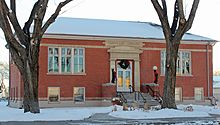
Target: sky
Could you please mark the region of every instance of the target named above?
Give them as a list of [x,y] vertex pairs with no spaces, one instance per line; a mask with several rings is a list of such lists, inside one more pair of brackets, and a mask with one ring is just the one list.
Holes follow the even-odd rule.
[[[150,0],[75,0],[69,4],[64,8],[63,7],[62,13],[58,16],[63,17],[85,18],[104,19],[129,21],[153,22],[154,23],[161,24]],[[189,32],[195,34],[211,38],[215,40],[220,41],[220,29],[219,31],[220,23],[220,16],[218,16],[220,11],[220,0],[200,0],[200,2],[193,25]],[[20,0],[17,3],[17,16],[22,27],[24,23],[28,18],[33,5],[36,0]],[[2,31],[0,31],[0,61],[8,61],[8,50],[4,48],[5,43],[4,38]],[[220,43],[218,43],[214,46],[213,59],[213,67],[214,71],[220,70],[220,60],[217,55],[220,53]],[[47,19],[55,9],[58,4],[61,0],[50,0],[46,17]],[[174,0],[167,0],[168,11],[169,19],[172,20],[173,10],[173,6]],[[184,6],[185,14],[188,15],[190,11],[192,0],[184,0]],[[5,0],[8,2],[11,0]]]

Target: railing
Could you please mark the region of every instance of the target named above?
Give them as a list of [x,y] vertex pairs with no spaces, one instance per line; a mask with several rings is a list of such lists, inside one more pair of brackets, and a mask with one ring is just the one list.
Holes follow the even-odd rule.
[[[131,93],[127,93],[130,94],[134,94],[134,100],[137,101],[141,100],[142,99],[145,103],[146,101],[146,100],[142,94],[140,93],[142,92],[136,91],[135,91]],[[121,99],[123,102],[127,103],[128,102],[123,93],[119,92],[118,95]],[[140,98],[141,98],[141,99],[140,100]]]
[[146,99],[144,97],[141,92],[138,91],[138,95],[140,95],[144,101],[144,103],[146,103]]
[[162,97],[158,91],[154,91],[150,86],[145,86],[149,88],[147,89],[150,90],[149,92],[152,97],[156,97],[155,101],[156,99],[161,105],[163,101],[162,98]]
[[121,101],[127,103],[127,99],[124,97],[123,93],[119,92],[118,94],[120,95],[118,96],[123,100]]

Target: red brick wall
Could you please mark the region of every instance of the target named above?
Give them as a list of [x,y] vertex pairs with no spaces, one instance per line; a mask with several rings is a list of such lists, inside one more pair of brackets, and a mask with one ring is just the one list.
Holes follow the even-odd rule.
[[[10,98],[12,99],[16,99],[20,97],[18,97],[19,93],[18,91],[19,85],[20,82],[21,84],[21,77],[18,69],[14,63],[10,64],[10,73],[11,71],[10,80],[11,80],[10,83],[11,81],[10,88]],[[23,88],[22,85],[21,87]]]
[[[86,40],[72,40],[50,39],[43,39],[42,43],[43,43],[40,49],[40,56],[39,61],[40,65],[39,82],[39,98],[47,98],[47,87],[60,87],[61,93],[61,97],[73,97],[73,87],[85,87],[86,93],[86,97],[101,97],[102,93],[102,84],[110,82],[109,59],[110,59],[109,54],[107,51],[108,49],[103,47],[104,45],[104,41]],[[104,48],[85,48],[85,71],[86,75],[57,75],[47,74],[48,58],[48,44],[61,45],[80,45],[99,46]],[[194,97],[194,87],[203,87],[204,89],[205,96],[207,96],[207,78],[206,49],[206,45],[197,45],[189,44],[187,45],[181,45],[179,49],[185,49],[202,50],[205,52],[197,52],[195,51],[191,52],[192,64],[192,76],[177,76],[177,83],[176,87],[182,87],[183,91],[183,97]],[[160,75],[160,53],[161,51],[157,48],[163,48],[166,46],[162,43],[145,43],[144,48],[146,48],[140,56],[140,72],[141,78],[140,83],[148,83],[153,81],[153,72],[152,68],[155,64],[158,67],[160,91],[162,95],[164,76]],[[18,70],[11,64],[11,88],[18,87],[19,78],[18,77]],[[210,95],[212,95],[212,52],[209,53],[210,69],[209,73],[210,75]],[[23,85],[21,85],[21,90],[23,90]],[[212,50],[211,45],[208,49]],[[151,49],[155,47],[155,51]],[[147,50],[149,47],[151,50]]]
[[[109,71],[109,55],[107,51],[107,49],[103,48],[85,48],[85,71],[86,75],[55,75],[47,74],[48,58],[47,54],[48,48],[47,46],[42,46],[40,50],[40,70],[39,93],[39,97],[43,97],[46,98],[47,96],[47,87],[60,87],[61,95],[61,97],[72,97],[73,95],[73,87],[85,87],[86,93],[86,97],[101,97],[101,88],[103,83],[105,83],[109,82]],[[103,41],[87,41],[75,40],[77,41],[69,40],[55,40],[56,41],[54,43],[58,44],[65,43],[63,44],[74,45],[88,45],[103,46]],[[43,43],[53,43],[53,40],[46,39]]]
[[[192,71],[192,76],[177,76],[176,83],[176,87],[182,87],[183,95],[183,97],[194,97],[194,88],[197,87],[203,87],[204,89],[204,96],[206,97],[208,96],[207,73],[207,58],[206,45],[194,45],[188,44],[190,45],[180,45],[180,49],[189,49],[198,50],[198,52],[196,51],[192,51],[191,53],[192,65],[191,63]],[[154,65],[158,67],[158,72],[160,76],[159,78],[160,90],[161,95],[163,92],[164,76],[160,74],[160,50],[145,50],[141,55],[141,64],[140,62],[141,67],[140,72],[141,70],[141,83],[152,83],[153,81],[153,69],[152,69]],[[209,65],[210,69],[209,73],[210,79],[209,78],[210,84],[210,96],[212,96],[212,52],[209,52]],[[144,47],[149,48],[147,47],[162,48],[165,46],[163,44],[145,43]],[[209,49],[212,50],[211,46],[209,46]],[[200,51],[202,50],[203,52]]]

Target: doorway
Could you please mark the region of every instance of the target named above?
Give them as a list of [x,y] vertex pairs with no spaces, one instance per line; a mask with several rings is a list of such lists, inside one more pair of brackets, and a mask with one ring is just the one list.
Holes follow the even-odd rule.
[[132,92],[132,61],[124,60],[118,60],[120,61],[116,61],[117,69],[117,91],[120,92]]

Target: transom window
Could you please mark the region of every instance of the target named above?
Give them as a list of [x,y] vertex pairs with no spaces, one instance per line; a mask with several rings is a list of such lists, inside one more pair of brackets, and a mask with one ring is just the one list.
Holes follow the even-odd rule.
[[[191,75],[191,53],[186,51],[179,51],[178,53],[176,68],[176,74],[179,75]],[[166,53],[165,51],[161,51],[161,74],[165,74],[165,70],[166,58]]]
[[55,47],[49,47],[48,52],[48,72],[57,73],[83,73],[85,72],[84,67],[84,49],[82,48],[73,48],[65,47],[67,48]]

